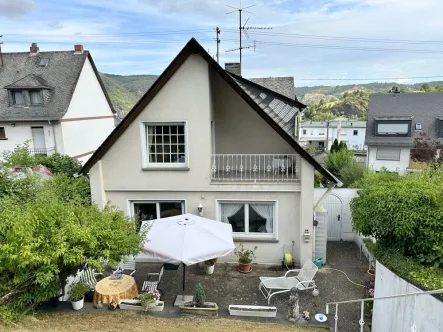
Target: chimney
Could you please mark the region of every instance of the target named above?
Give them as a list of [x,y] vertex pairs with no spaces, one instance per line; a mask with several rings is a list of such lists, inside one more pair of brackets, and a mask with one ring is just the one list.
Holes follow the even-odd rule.
[[84,50],[84,49],[83,45],[79,44],[75,45],[74,46],[74,53],[77,54],[82,54]]
[[30,55],[37,55],[39,52],[39,46],[38,48],[37,43],[32,43],[30,49]]
[[240,63],[225,63],[225,70],[236,75],[241,76],[241,72]]

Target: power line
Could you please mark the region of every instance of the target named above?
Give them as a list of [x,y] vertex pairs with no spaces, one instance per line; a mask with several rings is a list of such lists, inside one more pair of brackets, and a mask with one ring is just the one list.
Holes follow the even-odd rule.
[[329,81],[334,80],[341,81],[362,80],[366,81],[387,80],[400,80],[421,79],[425,79],[442,78],[443,76],[443,75],[439,76],[427,76],[407,77],[398,78],[393,77],[375,78],[294,78],[294,80],[305,80],[309,81],[313,80],[320,81]]
[[3,34],[4,37],[13,36],[36,37],[104,37],[127,36],[134,36],[157,35],[180,34],[195,33],[199,33],[210,32],[214,30],[213,28],[206,28],[204,29],[200,29],[178,30],[154,31],[148,32],[127,32],[108,34],[85,34],[81,33],[75,34],[13,34]]

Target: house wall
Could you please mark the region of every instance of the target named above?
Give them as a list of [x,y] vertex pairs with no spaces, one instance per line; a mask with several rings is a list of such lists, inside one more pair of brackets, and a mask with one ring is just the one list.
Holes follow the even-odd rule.
[[[359,150],[363,150],[365,146],[365,139],[366,127],[342,127],[341,131],[340,140],[346,142],[348,149]],[[326,125],[321,127],[303,127],[303,123],[302,125],[300,139],[299,139],[302,144],[308,144],[310,140],[314,143],[321,142],[326,142],[327,132]],[[330,149],[334,140],[338,138],[338,131],[336,127],[329,127],[329,132],[328,149]],[[358,134],[354,136],[353,131],[358,130]],[[306,130],[306,134],[303,134],[303,130]]]
[[[443,331],[443,301],[437,299],[430,295],[422,295],[374,301],[372,321],[372,331],[377,332],[434,331]],[[404,294],[422,292],[419,288],[409,283],[398,276],[377,261],[376,268],[375,294],[373,298]]]
[[[301,230],[308,229],[312,235],[313,193],[314,170],[312,166],[303,160],[300,167],[303,180],[299,183],[212,183],[210,174],[212,145],[211,134],[211,109],[214,109],[214,118],[217,123],[216,113],[229,108],[235,108],[234,104],[224,103],[217,108],[216,97],[211,97],[210,75],[206,61],[198,55],[191,55],[181,66],[140,114],[114,143],[100,161],[93,166],[89,173],[93,200],[103,206],[103,202],[107,200],[129,214],[131,210],[129,202],[135,199],[147,200],[176,199],[186,201],[187,212],[197,214],[197,205],[201,202],[204,207],[204,217],[216,219],[216,199],[236,199],[249,201],[260,200],[278,200],[278,225],[277,240],[245,242],[247,246],[258,246],[257,256],[260,263],[280,264],[283,244],[290,243],[294,240],[296,244],[296,259],[298,263],[312,256],[312,245],[301,240]],[[164,122],[171,121],[186,121],[189,170],[151,170],[143,169],[142,157],[141,126],[142,121]],[[279,148],[276,138],[264,126],[262,131],[273,137],[269,150],[255,149],[258,139],[250,142],[250,149],[240,150],[248,153],[261,152],[271,153]],[[262,126],[261,122],[253,118],[259,116],[253,112],[249,114],[248,125],[241,129],[247,132],[252,125]],[[287,151],[287,143],[281,138],[282,151]],[[239,142],[231,140],[233,150]],[[257,136],[262,133],[251,131],[251,135]],[[224,260],[235,261],[235,257],[231,256]],[[248,139],[244,136],[237,135],[237,139]],[[103,181],[99,179],[101,166]],[[220,136],[224,139],[232,139],[228,136]],[[250,111],[239,108],[242,113]],[[219,92],[214,87],[212,91]],[[240,107],[246,107],[239,102]]]
[[378,160],[376,158],[377,148],[379,147],[373,146],[369,146],[368,149],[368,167],[376,171],[378,171],[384,167],[390,171],[397,172],[401,175],[404,175],[406,171],[409,166],[410,156],[410,148],[391,147],[394,148],[400,148],[401,150],[400,157],[400,161]]
[[295,153],[292,147],[253,110],[218,74],[213,80],[215,95],[215,154],[291,154]]
[[[64,145],[64,152],[71,156],[80,156],[89,153],[87,156],[80,157],[83,162],[87,160],[90,156],[107,137],[114,128],[114,116],[96,76],[89,59],[86,59],[74,92],[67,112],[61,120],[61,127]],[[92,119],[94,117],[104,117],[106,118]]]
[[0,153],[9,150],[13,150],[19,144],[23,144],[26,140],[31,140],[30,148],[33,148],[32,139],[33,139],[31,127],[44,127],[45,140],[46,148],[53,148],[56,146],[53,125],[47,122],[16,122],[14,127],[10,121],[6,123],[0,123],[0,127],[5,127],[5,134],[7,139],[3,140],[4,139],[0,140]]

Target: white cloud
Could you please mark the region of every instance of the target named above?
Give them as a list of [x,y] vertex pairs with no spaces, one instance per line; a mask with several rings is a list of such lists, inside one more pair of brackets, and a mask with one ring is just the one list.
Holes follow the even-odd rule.
[[11,17],[15,18],[17,17],[21,17],[26,15],[35,9],[35,4],[34,0],[0,0],[0,16]]

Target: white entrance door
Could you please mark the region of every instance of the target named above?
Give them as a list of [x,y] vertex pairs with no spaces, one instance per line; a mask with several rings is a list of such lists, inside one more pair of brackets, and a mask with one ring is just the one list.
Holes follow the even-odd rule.
[[[34,149],[43,149],[45,150],[46,148],[45,140],[44,131],[43,127],[33,127],[31,128],[32,132]],[[37,151],[35,152],[45,153],[46,151]]]
[[342,201],[337,195],[331,194],[326,198],[324,203],[324,207],[328,212],[328,218],[327,235],[328,241],[339,241],[343,238],[341,237],[342,231]]

